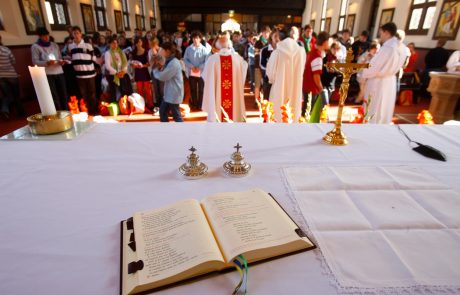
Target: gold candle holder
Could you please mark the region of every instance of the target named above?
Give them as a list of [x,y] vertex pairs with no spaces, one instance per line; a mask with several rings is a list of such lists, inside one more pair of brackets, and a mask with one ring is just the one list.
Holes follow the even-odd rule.
[[27,119],[29,128],[32,134],[41,135],[45,135],[54,134],[66,131],[73,127],[73,123],[72,114],[67,111],[57,111],[56,115],[44,116],[40,113],[30,116]]
[[352,75],[360,71],[365,68],[369,67],[369,63],[363,64],[352,63],[353,57],[353,52],[351,48],[349,48],[347,53],[346,62],[344,63],[339,63],[329,62],[325,65],[329,70],[331,69],[342,74],[343,80],[339,91],[340,97],[338,110],[337,117],[335,123],[335,127],[323,137],[323,142],[334,145],[347,145],[348,141],[346,137],[342,131],[342,121],[343,109],[345,101],[348,95],[349,81]]

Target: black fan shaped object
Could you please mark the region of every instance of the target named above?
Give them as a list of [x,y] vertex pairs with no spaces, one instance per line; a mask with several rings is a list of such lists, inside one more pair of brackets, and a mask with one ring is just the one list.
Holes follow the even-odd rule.
[[425,145],[418,142],[412,141],[419,146],[412,148],[413,150],[426,157],[442,161],[446,161],[446,157],[444,153],[435,148],[428,145]]
[[417,145],[417,146],[412,148],[414,151],[426,157],[437,160],[442,161],[446,161],[446,157],[444,153],[437,149],[431,146],[427,145],[411,140],[408,136],[401,128],[398,124],[397,126],[398,128],[401,133],[408,139],[409,143],[413,143]]

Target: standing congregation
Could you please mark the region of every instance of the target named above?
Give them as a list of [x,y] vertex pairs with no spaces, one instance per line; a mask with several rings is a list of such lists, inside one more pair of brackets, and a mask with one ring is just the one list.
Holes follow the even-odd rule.
[[[406,46],[404,42],[404,32],[397,29],[395,23],[388,23],[379,28],[379,40],[369,40],[369,32],[363,31],[355,40],[347,29],[333,35],[328,32],[315,33],[309,23],[300,30],[295,26],[289,29],[264,26],[259,33],[247,29],[240,32],[203,33],[196,31],[171,34],[154,28],[144,34],[140,29],[135,30],[133,39],[127,38],[124,32],[117,35],[108,31],[104,34],[83,35],[79,26],[69,27],[69,34],[62,49],[58,46],[45,28],[37,29],[38,40],[31,46],[32,63],[45,68],[54,102],[58,110],[68,110],[69,96],[74,95],[84,100],[89,114],[94,116],[100,114],[104,105],[119,102],[122,97],[138,93],[144,101],[143,112],[160,116],[161,122],[168,122],[171,115],[176,122],[182,122],[183,102],[187,103],[192,111],[206,111],[210,122],[246,122],[244,88],[247,84],[255,97],[254,103],[269,101],[273,104],[274,122],[282,122],[287,108],[292,112],[293,122],[300,122],[309,116],[313,105],[319,99],[323,108],[336,98],[341,79],[340,74],[324,67],[324,63],[344,61],[349,48],[353,55],[353,62],[370,63],[371,67],[353,77],[351,81],[357,90],[355,94],[350,92],[352,102],[367,104],[370,114],[369,123],[391,123],[398,92],[399,80],[405,72],[416,72],[417,52],[413,43]],[[8,48],[2,45],[0,40],[0,76],[1,118],[8,119],[11,107],[15,108],[18,115],[26,115],[18,96],[18,76],[14,68],[15,60]],[[434,54],[439,62],[432,65],[433,60],[427,60],[427,69],[447,68],[449,72],[459,72],[458,51],[451,56]],[[443,43],[441,39],[436,50],[442,51]],[[427,76],[422,76],[422,82],[426,84]]]

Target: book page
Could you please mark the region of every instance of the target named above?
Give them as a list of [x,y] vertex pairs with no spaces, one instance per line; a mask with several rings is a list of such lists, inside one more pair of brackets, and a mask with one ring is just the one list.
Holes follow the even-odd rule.
[[297,226],[272,198],[266,193],[257,189],[245,192],[229,193],[223,193],[205,198],[202,202],[206,215],[223,252],[226,262],[230,262],[234,258],[239,255],[250,251],[287,244],[291,242],[302,240],[296,233]]
[[141,213],[137,213],[133,215],[136,245],[138,254],[138,258],[144,262],[144,268],[139,272],[139,285],[164,279],[175,275],[191,268],[205,262],[212,261],[223,261],[223,258],[204,214],[198,201],[194,200],[184,200],[174,205],[156,210]]

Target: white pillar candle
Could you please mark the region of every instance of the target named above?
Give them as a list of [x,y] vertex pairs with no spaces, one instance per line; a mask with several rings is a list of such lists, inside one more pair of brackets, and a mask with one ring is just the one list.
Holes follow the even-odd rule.
[[39,103],[40,108],[43,116],[47,116],[56,115],[56,111],[54,103],[44,67],[38,67],[35,65],[34,67],[28,66],[31,75],[35,90]]

